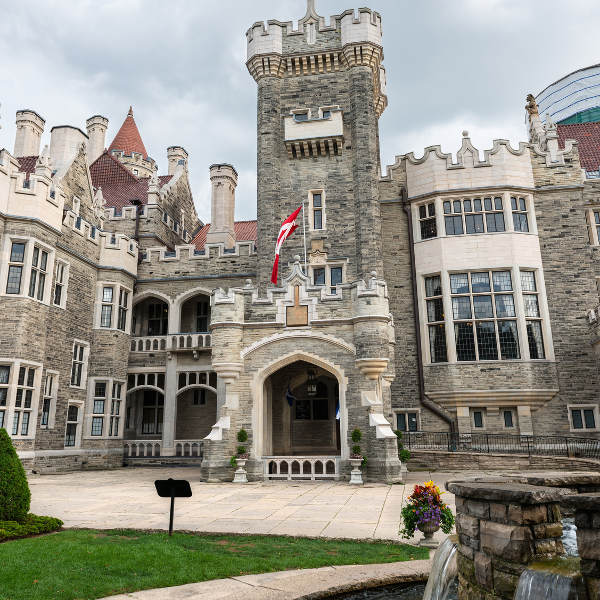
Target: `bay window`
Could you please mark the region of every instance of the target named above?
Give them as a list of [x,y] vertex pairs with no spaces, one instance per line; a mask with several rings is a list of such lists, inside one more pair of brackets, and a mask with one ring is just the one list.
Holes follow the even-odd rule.
[[431,362],[447,362],[447,355],[444,316],[441,280],[440,275],[425,278],[426,311],[429,337],[429,343]]
[[443,207],[446,235],[452,235],[504,232],[505,228],[503,198],[497,195],[496,197],[472,198],[451,201],[447,200],[443,202]]
[[129,301],[131,290],[119,284],[112,282],[98,282],[98,295],[95,322],[95,327],[103,329],[114,329],[125,331],[128,329],[129,321]]
[[512,210],[514,231],[519,232],[529,232],[529,226],[527,210],[527,204],[525,198],[521,197],[511,197],[511,206]]

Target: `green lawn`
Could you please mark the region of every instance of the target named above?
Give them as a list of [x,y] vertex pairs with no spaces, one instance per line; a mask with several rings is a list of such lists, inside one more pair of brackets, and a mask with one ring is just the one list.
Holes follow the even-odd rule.
[[0,543],[0,600],[67,600],[100,598],[108,595],[247,574],[299,568],[312,568],[331,565],[379,563],[428,558],[428,549],[399,544],[262,536],[217,536],[176,533],[170,539],[167,534],[128,530],[68,530],[39,537]]

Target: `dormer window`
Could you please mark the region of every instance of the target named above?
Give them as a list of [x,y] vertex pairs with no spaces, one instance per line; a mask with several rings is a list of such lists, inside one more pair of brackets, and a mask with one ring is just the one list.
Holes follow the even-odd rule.
[[306,112],[295,113],[294,116],[294,120],[297,122],[303,122],[308,121],[308,111],[304,111]]
[[329,110],[325,110],[324,112],[323,110],[322,117],[323,119],[327,119],[331,118],[331,111]]
[[139,174],[139,170],[137,169],[133,169],[133,173],[134,175],[138,175]]

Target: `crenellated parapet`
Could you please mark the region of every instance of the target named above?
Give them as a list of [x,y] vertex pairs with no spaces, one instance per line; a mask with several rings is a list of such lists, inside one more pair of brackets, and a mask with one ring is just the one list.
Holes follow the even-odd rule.
[[408,192],[410,197],[441,191],[457,190],[467,188],[481,188],[501,186],[524,187],[531,188],[534,184],[531,161],[530,144],[521,142],[517,150],[513,148],[508,140],[500,139],[494,140],[492,148],[483,151],[483,157],[478,149],[473,146],[466,130],[463,134],[462,144],[455,157],[450,153],[444,153],[439,145],[426,147],[422,157],[416,158],[413,152],[396,157],[395,165],[390,166],[382,180],[391,181],[395,170],[402,170],[401,165],[405,167]]
[[0,151],[0,212],[10,216],[25,217],[41,221],[56,230],[60,231],[65,200],[65,195],[60,185],[53,180],[51,166],[46,148],[37,161],[34,173],[29,175],[20,170],[20,163],[6,150]]
[[158,168],[155,160],[150,157],[144,157],[143,153],[133,152],[127,154],[121,150],[113,149],[111,152],[112,156],[116,158],[136,175],[142,177],[150,177]]
[[266,76],[283,77],[293,77],[335,72],[356,67],[369,67],[373,74],[374,102],[377,116],[381,115],[387,104],[385,70],[382,65],[383,57],[381,15],[367,8],[360,8],[356,14],[352,9],[341,14],[331,16],[327,25],[324,17],[318,15],[311,0],[305,16],[299,20],[296,28],[292,21],[286,22],[270,20],[266,23],[257,21],[247,32],[247,68],[256,81]]

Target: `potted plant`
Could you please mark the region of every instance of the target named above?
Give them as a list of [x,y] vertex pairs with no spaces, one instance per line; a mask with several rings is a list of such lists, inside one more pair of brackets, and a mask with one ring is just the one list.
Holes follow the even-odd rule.
[[244,444],[248,441],[248,433],[242,428],[237,432],[237,440],[240,445],[238,445],[236,455],[232,456],[230,460],[231,466],[236,469],[234,476],[233,482],[238,483],[247,483],[247,475],[244,467],[245,467],[248,456],[247,448]]
[[401,471],[404,475],[408,470],[406,464],[411,457],[410,452],[404,448],[402,442],[401,442],[403,435],[402,431],[396,429],[395,433],[397,437],[398,451],[398,456],[401,463]]
[[433,534],[440,528],[444,533],[449,534],[454,526],[454,517],[449,507],[442,501],[439,487],[435,485],[432,480],[422,485],[415,485],[412,495],[408,497],[408,501],[401,511],[404,527],[400,532],[403,538],[412,538],[417,528],[424,534],[424,538],[420,541],[420,545],[431,548],[435,548],[439,545],[433,538]]
[[352,447],[352,452],[350,456],[350,463],[352,467],[350,480],[349,484],[363,484],[362,474],[360,468],[366,461],[366,459],[362,454],[361,448],[359,444],[362,438],[362,434],[360,429],[356,428],[352,431],[351,438],[354,444]]

